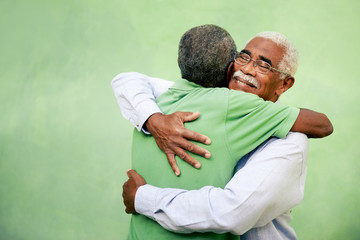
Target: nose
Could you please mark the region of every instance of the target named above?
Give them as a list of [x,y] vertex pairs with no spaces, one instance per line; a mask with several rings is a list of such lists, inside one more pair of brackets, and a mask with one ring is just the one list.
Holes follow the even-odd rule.
[[250,76],[255,76],[256,74],[255,66],[254,63],[256,63],[252,59],[245,65],[240,66],[240,70],[245,74],[252,75]]

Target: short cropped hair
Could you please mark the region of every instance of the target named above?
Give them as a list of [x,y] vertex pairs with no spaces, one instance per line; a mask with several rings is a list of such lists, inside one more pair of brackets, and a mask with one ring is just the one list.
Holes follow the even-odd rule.
[[230,63],[234,58],[236,54],[236,44],[228,32],[219,26],[209,24],[192,28],[185,33],[182,37],[179,44],[178,61],[181,72],[182,78],[189,80],[204,87],[225,87],[228,85],[226,78],[227,69]]
[[[296,72],[298,65],[298,52],[294,45],[290,42],[288,38],[282,34],[277,32],[261,32],[257,34],[246,43],[248,43],[253,39],[257,37],[265,38],[271,40],[279,46],[284,47],[285,51],[284,55],[278,66],[278,69],[293,76]],[[282,74],[281,73],[280,78],[281,79],[285,79],[286,75]]]

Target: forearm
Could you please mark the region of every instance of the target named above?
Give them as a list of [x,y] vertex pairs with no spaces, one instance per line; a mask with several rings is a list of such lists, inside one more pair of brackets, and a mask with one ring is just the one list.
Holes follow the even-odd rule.
[[[212,195],[212,192],[217,190],[224,191],[224,190],[208,186],[198,190],[190,191],[181,189],[159,188],[150,185],[146,185],[139,188],[136,194],[135,203],[135,208],[137,212],[146,216],[158,222],[163,227],[168,230],[180,233],[203,232],[212,232],[221,233],[229,231],[231,226],[226,224],[224,221],[216,222],[216,218],[219,218],[213,212],[211,201],[207,197]],[[156,202],[156,204],[150,204],[153,207],[149,208],[149,204]],[[216,203],[213,207],[219,207]],[[226,215],[223,220],[227,220]]]
[[173,83],[173,82],[161,79],[148,77],[148,76],[138,73],[131,72],[129,73],[122,73],[118,75],[112,80],[111,85],[122,114],[124,118],[131,122],[140,132],[146,120],[153,114],[161,111],[155,101],[156,97],[166,91]]
[[[238,171],[224,189],[207,186],[199,190],[187,191],[179,189],[162,189],[148,185],[137,192],[135,202],[135,207],[138,212],[155,220],[165,228],[172,231],[181,232],[207,232],[211,231],[216,233],[231,232],[235,234],[242,234],[252,228],[265,225],[300,202],[303,196],[303,185],[305,181],[306,151],[302,151],[296,146],[288,144],[278,146],[274,143],[270,143],[271,151],[267,151],[266,147],[262,152],[254,157],[245,167]],[[279,139],[276,141],[288,141],[288,139]],[[287,154],[282,154],[285,147]],[[306,148],[307,140],[303,142]]]
[[[267,211],[272,202],[263,202],[268,200],[263,199],[262,202],[250,202],[255,198],[260,198],[259,194],[252,196],[245,195],[241,196],[237,195],[231,188],[223,189],[207,186],[199,190],[187,191],[180,189],[161,189],[148,185],[142,188],[148,188],[149,192],[144,193],[146,201],[151,201],[149,193],[155,191],[159,194],[156,198],[157,207],[151,211],[146,208],[137,208],[137,201],[135,201],[135,208],[137,212],[151,218],[159,223],[163,227],[168,230],[181,233],[202,232],[212,232],[219,233],[230,232],[237,235],[243,234],[252,228],[258,226],[262,226],[263,222],[261,218],[262,214]],[[145,199],[141,194],[139,198]],[[251,197],[248,199],[245,197]],[[271,221],[273,218],[267,221]]]
[[329,135],[333,132],[333,127],[330,121],[325,114],[319,113],[311,110],[305,109],[300,109],[300,113],[293,126],[290,131],[305,133],[308,137],[315,138],[320,138],[325,137]]

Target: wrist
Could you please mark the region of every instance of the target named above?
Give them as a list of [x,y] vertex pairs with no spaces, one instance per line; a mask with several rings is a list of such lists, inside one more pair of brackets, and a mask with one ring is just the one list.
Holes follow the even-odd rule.
[[153,125],[155,121],[156,123],[156,119],[160,118],[159,117],[163,115],[162,113],[158,112],[156,113],[155,113],[151,115],[150,116],[145,122],[143,126],[143,129],[146,131],[151,132],[149,133],[153,134]]

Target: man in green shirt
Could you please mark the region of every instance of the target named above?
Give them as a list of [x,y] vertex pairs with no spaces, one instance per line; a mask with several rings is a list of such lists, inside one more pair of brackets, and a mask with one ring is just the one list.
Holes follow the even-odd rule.
[[[204,162],[201,170],[197,171],[185,164],[179,163],[184,172],[179,178],[172,174],[169,166],[156,161],[151,160],[163,157],[163,153],[157,148],[155,140],[151,137],[134,131],[132,165],[150,184],[162,187],[172,187],[188,189],[196,189],[206,185],[224,187],[231,177],[235,165],[239,158],[253,149],[271,136],[283,137],[291,130],[307,133],[313,133],[306,122],[295,123],[299,113],[299,109],[279,105],[264,101],[260,98],[252,94],[220,88],[225,85],[226,70],[230,62],[234,59],[236,52],[235,44],[229,34],[221,28],[211,25],[206,25],[191,29],[183,35],[179,47],[179,65],[184,79],[177,80],[171,89],[156,100],[158,104],[164,113],[168,114],[177,111],[194,111],[199,110],[202,114],[201,121],[188,123],[187,127],[205,134],[212,139],[212,144],[207,148],[213,155],[208,161]],[[197,239],[228,239],[236,236],[228,234],[220,235],[212,233],[198,233],[186,235],[177,234],[165,230],[152,220],[140,215],[132,215],[129,239],[180,239],[184,238]],[[303,111],[301,115],[311,116],[317,114],[313,112]]]

